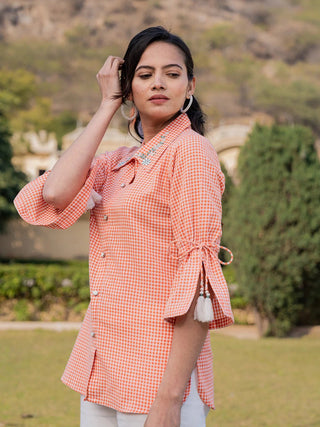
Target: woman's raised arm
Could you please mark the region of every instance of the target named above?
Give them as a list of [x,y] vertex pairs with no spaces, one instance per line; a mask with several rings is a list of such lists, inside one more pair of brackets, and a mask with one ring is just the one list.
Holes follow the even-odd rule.
[[102,97],[101,103],[99,108],[87,126],[81,134],[65,152],[57,162],[48,177],[44,186],[43,193],[43,197],[46,202],[51,204],[58,209],[63,209],[67,207],[81,189],[86,179],[92,161],[110,122],[115,113],[121,105],[121,98],[114,97],[121,92],[119,81],[119,70],[123,62],[122,58],[109,56],[106,61],[96,76],[98,81]]

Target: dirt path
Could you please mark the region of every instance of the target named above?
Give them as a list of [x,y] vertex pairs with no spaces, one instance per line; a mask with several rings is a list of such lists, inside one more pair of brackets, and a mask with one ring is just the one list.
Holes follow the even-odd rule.
[[82,322],[62,322],[56,321],[49,322],[25,321],[21,322],[15,321],[8,322],[2,321],[4,322],[0,322],[0,331],[7,330],[32,330],[41,329],[58,331],[73,330],[79,330]]
[[[8,322],[0,322],[0,331],[9,330],[30,330],[41,329],[57,331],[75,330],[79,330],[82,322],[42,322],[30,321],[20,322],[14,321]],[[240,339],[259,339],[257,328],[253,325],[233,325],[226,328],[219,329],[214,331],[213,334],[220,334],[234,337]],[[320,324],[319,326],[305,327],[298,327],[293,330],[289,336],[289,337],[296,338],[302,337],[307,335],[316,338],[320,338]]]

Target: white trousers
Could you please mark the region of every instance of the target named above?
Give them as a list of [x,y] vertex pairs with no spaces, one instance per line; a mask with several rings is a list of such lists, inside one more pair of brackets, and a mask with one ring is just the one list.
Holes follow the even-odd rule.
[[[81,397],[80,427],[143,427],[147,417],[147,414],[141,414],[125,413],[119,412],[105,406],[86,401],[82,395]],[[209,407],[203,403],[198,394],[197,387],[197,379],[196,370],[194,370],[191,377],[191,387],[189,396],[183,404],[181,411],[181,422],[180,427],[205,427],[206,423],[206,417],[209,411]]]

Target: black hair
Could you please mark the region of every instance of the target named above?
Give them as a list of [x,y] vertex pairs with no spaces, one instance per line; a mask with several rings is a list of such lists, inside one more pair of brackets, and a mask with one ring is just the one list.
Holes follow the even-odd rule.
[[[122,102],[125,103],[131,93],[131,87],[137,65],[139,62],[142,55],[148,46],[155,42],[162,41],[176,46],[183,52],[185,59],[185,63],[187,71],[188,80],[191,81],[194,76],[194,64],[190,50],[183,40],[179,37],[171,33],[161,26],[150,27],[140,32],[131,39],[124,57],[124,63],[121,70],[121,80],[120,80],[122,95]],[[187,113],[190,120],[192,129],[202,135],[204,135],[205,116],[196,98],[193,95],[193,101],[191,106]],[[134,129],[137,135],[142,138],[141,129],[141,123],[139,113],[134,123]],[[188,99],[186,99],[186,104],[187,106]]]

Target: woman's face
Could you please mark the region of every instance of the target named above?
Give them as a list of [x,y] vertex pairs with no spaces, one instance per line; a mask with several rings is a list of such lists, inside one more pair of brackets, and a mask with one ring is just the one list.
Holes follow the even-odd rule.
[[188,81],[187,71],[183,52],[177,46],[164,42],[155,42],[148,46],[142,55],[137,65],[132,83],[132,98],[140,114],[142,124],[147,121],[156,124],[168,121],[183,107],[186,98],[193,94],[195,86],[195,79]]

